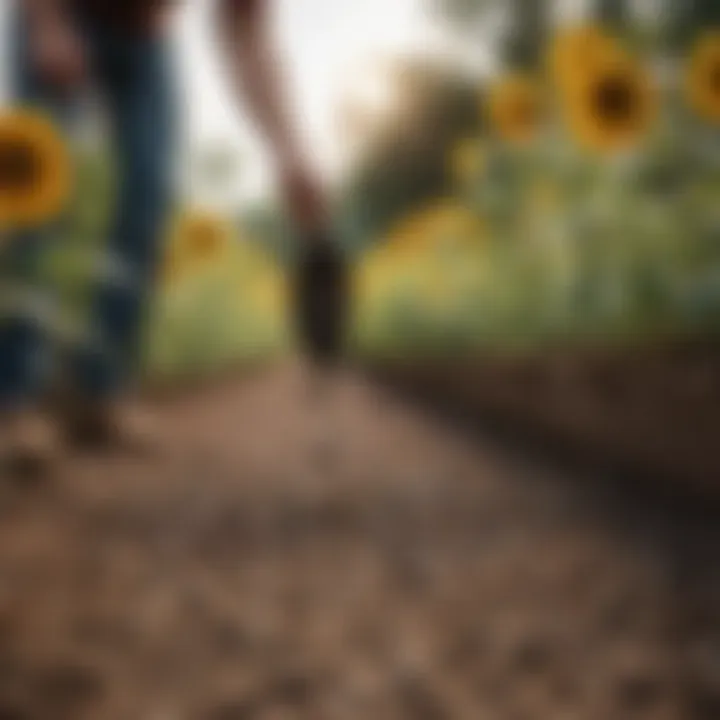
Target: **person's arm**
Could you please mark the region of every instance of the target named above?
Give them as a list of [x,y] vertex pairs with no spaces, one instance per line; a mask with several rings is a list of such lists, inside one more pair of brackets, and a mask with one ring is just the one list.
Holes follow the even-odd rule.
[[280,66],[269,32],[269,0],[221,0],[217,16],[219,33],[236,88],[241,92],[254,119],[269,145],[274,158],[287,205],[294,221],[301,229],[310,233],[321,228],[326,220],[322,192],[301,149],[287,103]]
[[76,85],[85,77],[85,62],[83,49],[68,12],[66,0],[20,0],[27,23],[29,50],[33,69],[43,81],[60,88],[68,89]]
[[45,21],[52,19],[57,19],[64,16],[65,10],[65,0],[21,0],[22,6],[26,15],[32,22]]

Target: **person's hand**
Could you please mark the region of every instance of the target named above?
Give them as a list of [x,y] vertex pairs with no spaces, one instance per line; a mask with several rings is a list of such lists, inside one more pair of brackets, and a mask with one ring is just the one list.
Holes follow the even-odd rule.
[[30,48],[33,70],[44,83],[59,90],[67,92],[74,89],[83,82],[86,76],[86,66],[84,49],[81,40],[70,22],[56,18],[38,21],[31,30],[31,41]]
[[281,158],[279,178],[281,192],[293,225],[305,236],[310,237],[323,230],[328,221],[328,210],[325,195],[320,183],[310,170],[307,164],[295,157]]
[[[326,196],[320,183],[312,173],[309,164],[294,160],[281,167],[281,187],[299,245],[293,283],[293,312],[300,342],[306,352],[317,362],[324,365],[338,361],[343,354],[347,332],[350,297],[349,268],[343,251],[333,230]],[[298,157],[287,153],[286,158]]]

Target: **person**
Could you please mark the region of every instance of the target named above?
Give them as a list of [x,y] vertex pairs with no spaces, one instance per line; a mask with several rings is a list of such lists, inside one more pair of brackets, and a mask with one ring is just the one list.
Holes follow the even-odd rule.
[[[47,464],[59,449],[61,427],[70,437],[94,443],[141,445],[151,440],[152,428],[129,404],[126,393],[137,369],[142,323],[161,251],[161,234],[172,197],[172,168],[178,108],[169,42],[169,20],[176,4],[169,0],[18,0],[13,67],[16,101],[41,106],[61,123],[71,122],[77,99],[92,86],[106,109],[119,178],[115,210],[107,247],[131,272],[132,284],[99,283],[93,295],[88,343],[74,352],[68,363],[73,402],[63,403],[60,418],[43,411],[41,400],[46,388],[47,340],[38,326],[27,318],[7,316],[0,320],[0,400],[5,459],[38,466]],[[325,205],[321,189],[297,141],[283,91],[281,70],[268,32],[269,0],[215,0],[214,11],[218,39],[235,89],[241,93],[271,151],[281,192],[296,228],[310,237],[325,223]],[[18,268],[45,240],[46,232],[12,239],[9,252],[20,257]]]

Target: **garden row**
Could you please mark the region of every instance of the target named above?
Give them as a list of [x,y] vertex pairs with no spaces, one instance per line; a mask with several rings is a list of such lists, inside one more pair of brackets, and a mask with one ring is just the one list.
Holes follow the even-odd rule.
[[470,420],[495,423],[524,438],[540,441],[542,445],[606,470],[623,471],[656,482],[672,482],[672,486],[714,495],[720,490],[720,343],[716,340],[692,340],[631,347],[559,348],[529,353],[497,352],[463,359],[416,362],[406,361],[386,362],[373,366],[371,372],[378,378],[411,395]]

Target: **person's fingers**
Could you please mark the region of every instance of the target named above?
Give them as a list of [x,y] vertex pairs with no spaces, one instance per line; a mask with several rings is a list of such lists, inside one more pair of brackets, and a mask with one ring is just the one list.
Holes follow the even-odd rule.
[[52,63],[47,65],[44,69],[47,79],[57,87],[66,90],[71,90],[79,86],[84,80],[86,73],[84,58],[80,52],[70,51],[67,55]]
[[300,172],[294,172],[285,176],[284,181],[285,200],[294,223],[303,231],[311,232],[322,227],[327,222],[327,211],[325,197],[318,183],[308,174]]
[[47,84],[61,90],[70,90],[82,83],[86,76],[86,65],[85,56],[82,45],[79,40],[71,30],[61,25],[38,33],[34,40],[33,55],[35,70],[41,80]]
[[64,66],[55,66],[46,68],[41,70],[41,75],[44,82],[49,85],[61,91],[71,91],[80,85],[83,75],[80,69],[73,65],[66,65]]

